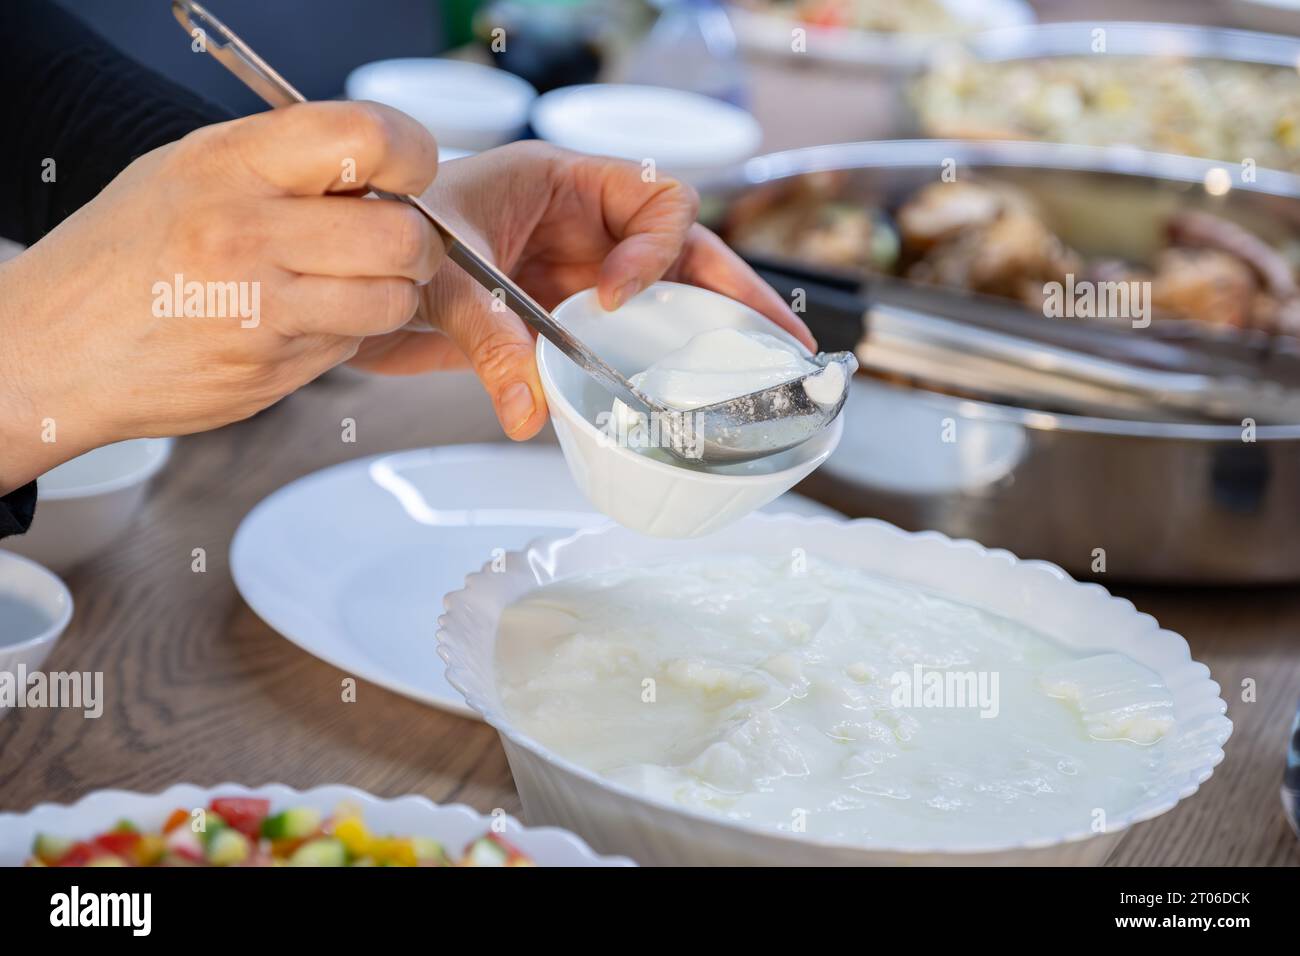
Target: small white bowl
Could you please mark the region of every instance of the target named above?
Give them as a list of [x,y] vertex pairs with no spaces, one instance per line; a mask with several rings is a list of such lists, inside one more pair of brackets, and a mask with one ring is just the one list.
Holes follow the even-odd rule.
[[148,481],[165,465],[173,449],[174,438],[136,439],[101,447],[60,465],[38,479],[38,504],[30,532],[2,540],[0,547],[36,560],[59,574],[107,551],[125,532],[143,503]]
[[352,71],[344,82],[348,99],[376,101],[405,112],[430,130],[441,146],[471,151],[482,151],[514,140],[525,130],[530,109],[538,93],[528,82],[508,72],[481,64],[438,58],[398,58],[369,63]]
[[755,154],[763,137],[758,121],[743,109],[699,94],[667,88],[627,84],[592,84],[561,88],[542,95],[532,107],[531,124],[539,137],[553,144],[580,152],[641,162],[653,160],[657,170],[693,183],[699,183],[718,177]]
[[[819,434],[794,449],[765,459],[701,471],[656,460],[615,443],[596,424],[598,414],[611,411],[613,400],[607,391],[544,337],[537,338],[537,364],[559,443],[576,484],[596,509],[629,528],[657,537],[686,538],[712,533],[777,498],[825,461],[838,443],[843,431],[843,412]],[[704,330],[726,327],[764,332],[796,344],[796,340],[762,315],[740,303],[711,291],[677,283],[659,282],[611,313],[603,310],[593,288],[571,296],[553,312],[558,322],[625,375],[634,375]]]
[[72,838],[86,838],[126,818],[145,828],[159,828],[173,809],[205,807],[216,797],[250,797],[270,800],[274,811],[293,806],[309,806],[330,814],[342,804],[360,807],[368,828],[380,833],[429,836],[455,851],[493,829],[541,866],[560,867],[624,867],[636,865],[624,858],[598,856],[576,835],[559,829],[524,827],[512,817],[497,813],[490,817],[461,804],[438,805],[416,794],[386,799],[345,785],[328,785],[301,791],[276,783],[255,787],[226,783],[211,788],[179,783],[160,793],[146,794],[115,790],[97,790],[71,805],[41,804],[24,813],[0,813],[0,866],[21,866],[29,856],[35,835],[42,832]]
[[[1101,865],[1129,825],[1160,815],[1194,793],[1223,759],[1223,745],[1232,731],[1225,704],[1206,666],[1192,660],[1186,640],[1096,584],[1075,582],[1059,567],[931,532],[909,533],[879,521],[756,515],[717,534],[707,545],[651,539],[608,525],[563,537],[543,538],[468,577],[465,588],[447,596],[437,636],[448,680],[500,735],[528,821],[572,828],[600,852],[626,854],[644,865]],[[1141,804],[1109,812],[1104,834],[1083,827],[1051,837],[978,847],[849,845],[748,827],[736,821],[662,801],[613,782],[553,752],[513,725],[504,711],[495,678],[495,645],[502,610],[536,587],[575,575],[711,554],[788,557],[796,548],[815,558],[913,585],[1027,625],[1063,645],[1092,653],[1119,652],[1158,673],[1174,698],[1174,728],[1165,766],[1169,774]]]
[[[34,561],[16,554],[0,551],[0,671],[16,677],[20,665],[29,673],[39,669],[70,622],[73,612],[72,597],[61,579]],[[0,717],[6,713],[7,708],[0,704]]]

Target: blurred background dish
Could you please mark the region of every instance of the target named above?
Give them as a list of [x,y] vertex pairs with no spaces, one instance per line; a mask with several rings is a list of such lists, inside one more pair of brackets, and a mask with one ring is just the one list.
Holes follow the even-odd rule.
[[[919,66],[936,50],[976,31],[1030,24],[1036,19],[1033,6],[1021,0],[821,0],[734,0],[727,7],[743,47],[783,57],[802,58],[864,68],[886,66],[907,70]],[[802,46],[795,43],[795,29],[805,30]]]
[[[1150,288],[1150,314],[1159,327],[1179,320],[1222,329],[1300,335],[1300,244],[1296,235],[1300,178],[1263,171],[1243,182],[1225,166],[1178,157],[1044,144],[988,143],[979,148],[943,140],[826,147],[756,160],[748,169],[762,184],[728,198],[725,213],[712,209],[723,234],[743,255],[823,275],[833,284],[892,277],[919,284],[1016,301],[1037,315],[1044,315],[1047,282],[1144,283]],[[1073,166],[1077,188],[1063,193],[1041,174],[1014,166]],[[853,155],[872,168],[892,167],[889,183],[867,183],[861,170],[834,165]],[[809,173],[763,172],[764,164],[807,163]],[[1131,325],[1134,315],[1093,315],[1110,324]],[[1117,174],[1085,181],[1086,169]],[[933,160],[944,173],[938,178],[923,165]]]
[[1300,58],[1300,38],[1173,24],[1086,21],[1048,24],[992,31],[971,37],[964,48],[934,60],[910,91],[922,131],[928,136],[988,139],[1032,139],[1088,145],[1123,145],[1221,160],[1232,164],[1300,171],[1300,82],[1295,75]]
[[408,58],[372,62],[350,72],[344,84],[348,99],[376,101],[394,107],[419,120],[435,137],[441,146],[477,152],[512,141],[523,133],[536,92],[529,83],[505,71],[474,63],[435,58]]
[[[18,681],[17,671],[21,664],[29,674],[39,669],[70,622],[73,612],[73,600],[66,586],[56,575],[34,561],[10,552],[0,551],[0,673],[11,675],[10,680]],[[0,701],[0,718],[9,709]],[[26,688],[15,684],[18,693],[25,693]]]
[[[943,394],[922,382],[858,377],[843,445],[800,489],[845,513],[879,517],[909,529],[932,528],[1059,564],[1075,574],[1160,583],[1274,583],[1300,580],[1300,520],[1292,499],[1300,481],[1300,423],[1265,426],[1094,417],[1065,414],[1057,407],[1007,405],[994,395]],[[885,217],[866,221],[873,229],[937,176],[945,160],[954,160],[963,182],[976,181],[1014,188],[1034,203],[1055,238],[1086,254],[1144,264],[1160,256],[1169,217],[1188,211],[1206,211],[1290,249],[1300,220],[1300,184],[1294,176],[1268,170],[1218,196],[1205,187],[1212,161],[1132,151],[1044,144],[901,141],[826,146],[755,158],[732,188],[709,197],[721,222],[807,177],[832,179],[838,207]],[[1300,350],[1294,338],[1171,318],[1131,332],[1138,343],[1180,342],[1258,369],[1258,374],[1296,382]],[[806,317],[824,349],[850,347],[863,339],[862,315],[840,312],[827,319],[810,291]],[[869,240],[831,280],[860,291],[869,304],[889,295],[872,285]],[[1048,323],[1041,309],[1023,313]],[[826,217],[798,212],[816,224]],[[862,230],[848,231],[851,242],[862,238]]]
[[[1043,317],[1044,283],[1068,278],[1151,283],[1154,330],[1166,336],[1221,334],[1222,339],[1263,347],[1275,332],[1296,334],[1295,302],[1300,264],[1300,176],[1261,169],[1248,181],[1232,176],[1225,166],[1205,160],[1131,150],[1034,143],[924,140],[838,144],[755,157],[731,183],[721,184],[705,197],[706,216],[741,254],[845,288],[885,277],[972,294],[1012,300]],[[1131,316],[1104,316],[1129,327]]]
[[122,538],[143,505],[149,480],[165,466],[176,440],[164,439],[137,439],[104,446],[62,464],[38,479],[39,505],[29,533],[4,539],[0,547],[25,555],[61,573],[104,553]]
[[1036,13],[1024,0],[923,0],[914,4],[877,0],[733,0],[725,5],[740,44],[749,107],[763,124],[766,150],[827,143],[917,135],[916,115],[907,100],[907,84],[932,59],[961,44],[973,31],[1032,23]]

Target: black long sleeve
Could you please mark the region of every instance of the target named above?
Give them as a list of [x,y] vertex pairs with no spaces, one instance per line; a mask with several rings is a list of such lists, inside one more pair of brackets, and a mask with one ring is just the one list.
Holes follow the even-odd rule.
[[[229,114],[123,55],[74,17],[49,0],[1,0],[0,13],[0,131],[0,235],[29,246],[96,195],[135,158],[205,125],[231,118]],[[0,498],[0,537],[27,531],[37,499],[35,483]]]
[[[97,194],[134,159],[201,126],[231,118],[225,111],[131,60],[50,0],[5,0],[0,6],[0,90],[0,126],[7,142],[0,149],[0,187],[5,193],[0,205],[0,235],[30,245]],[[50,160],[54,162],[54,182],[47,181]]]

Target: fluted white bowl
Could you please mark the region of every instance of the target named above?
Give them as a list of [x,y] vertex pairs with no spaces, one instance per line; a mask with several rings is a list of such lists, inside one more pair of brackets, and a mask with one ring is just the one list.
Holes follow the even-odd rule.
[[[569,536],[540,538],[526,549],[507,554],[503,571],[489,567],[467,578],[465,588],[447,596],[438,631],[439,652],[447,664],[447,679],[501,736],[529,823],[564,826],[580,834],[600,852],[624,854],[646,865],[910,865],[977,864],[1096,865],[1103,862],[1127,827],[1162,814],[1196,791],[1223,758],[1223,745],[1231,731],[1225,704],[1206,666],[1192,660],[1186,641],[1097,584],[1075,582],[1059,567],[931,532],[909,533],[880,521],[755,515],[716,534],[706,544],[647,538],[613,526],[588,529]],[[1159,674],[1174,697],[1174,722],[1162,786],[1142,803],[1108,816],[1105,833],[1080,828],[1043,838],[973,848],[856,846],[819,841],[806,836],[758,830],[728,819],[655,799],[615,783],[554,753],[515,726],[504,712],[496,684],[494,659],[498,623],[503,609],[536,587],[577,574],[708,554],[788,555],[795,547],[821,559],[921,587],[1025,624],[1069,648],[1121,652]]]

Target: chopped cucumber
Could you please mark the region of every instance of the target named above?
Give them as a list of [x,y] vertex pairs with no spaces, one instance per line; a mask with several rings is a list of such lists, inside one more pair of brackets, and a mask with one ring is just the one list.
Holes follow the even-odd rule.
[[47,864],[56,862],[64,857],[74,844],[74,841],[38,832],[33,845],[33,854]]
[[205,828],[197,833],[205,846],[210,846],[219,833],[230,828],[228,823],[218,814],[210,810],[205,812],[203,820]]
[[215,832],[209,831],[210,834],[207,847],[207,861],[218,866],[228,866],[244,862],[250,856],[252,848],[248,838],[233,828],[223,826]]
[[433,863],[444,866],[450,863],[446,850],[440,842],[429,837],[412,837],[411,842],[417,861],[421,863]]
[[288,809],[265,818],[262,823],[261,833],[264,837],[275,840],[282,839],[300,839],[310,836],[320,828],[323,814],[318,809],[306,807]]
[[309,841],[297,849],[289,859],[290,866],[319,867],[340,867],[346,865],[346,850],[342,842],[332,837],[326,837]]

